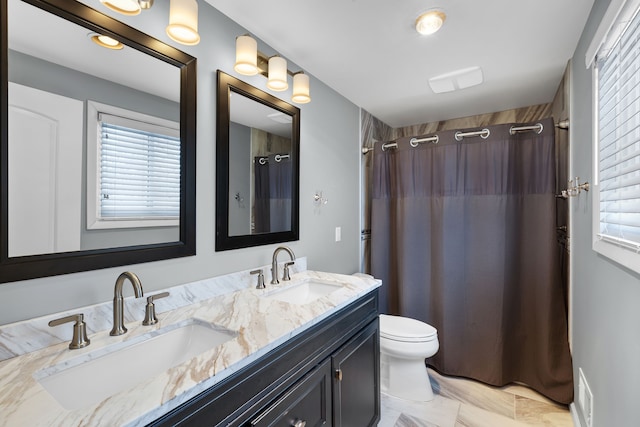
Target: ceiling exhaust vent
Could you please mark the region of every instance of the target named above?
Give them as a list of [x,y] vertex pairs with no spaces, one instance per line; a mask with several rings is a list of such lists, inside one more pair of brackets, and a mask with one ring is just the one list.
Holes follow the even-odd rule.
[[281,112],[278,112],[267,115],[267,117],[275,122],[284,124],[288,124],[292,123],[292,116],[285,114]]
[[467,88],[481,84],[483,81],[483,74],[481,68],[477,66],[467,68],[458,70],[440,75],[429,79],[429,85],[434,93],[444,93]]

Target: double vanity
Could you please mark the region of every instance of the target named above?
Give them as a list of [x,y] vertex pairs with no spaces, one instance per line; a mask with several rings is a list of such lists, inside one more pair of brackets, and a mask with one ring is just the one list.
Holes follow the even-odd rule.
[[[199,101],[195,77],[216,79],[216,191],[201,194],[216,193],[215,250],[224,251],[300,240],[300,109],[220,70],[213,77],[205,70],[220,37],[208,31],[208,47],[188,49],[193,54],[200,52],[205,68],[198,68],[198,59],[104,12],[102,2],[94,8],[84,2],[64,0],[0,0],[0,15],[7,30],[0,33],[2,95],[0,121],[0,284],[56,276],[116,267],[134,271],[137,264],[196,256],[196,104],[213,107],[208,88]],[[132,272],[115,275],[114,301],[0,326],[0,426],[167,426],[172,425],[277,426],[375,426],[379,418],[378,281],[372,278],[308,271],[303,257],[277,265],[278,248],[273,256],[273,264],[148,293]],[[180,211],[171,213],[168,224],[151,221],[148,214],[124,213],[117,218],[96,209],[111,197],[111,190],[91,191],[101,160],[96,137],[98,116],[105,124],[143,132],[149,124],[171,122],[165,138],[178,132],[179,190],[172,192]],[[125,59],[85,41],[107,34],[124,45]],[[68,138],[49,130],[50,112],[67,114],[59,120],[74,138]],[[166,264],[161,273],[219,261],[206,252],[199,263]],[[145,13],[136,21],[142,28],[157,29],[158,15]],[[72,289],[92,301],[98,283]],[[29,27],[47,28],[48,38],[35,37]],[[168,2],[157,2],[153,10],[170,12]],[[209,17],[220,18],[208,5],[202,5]],[[43,181],[63,191],[44,191]],[[266,125],[254,118],[259,113],[269,117]],[[213,135],[199,135],[205,147]],[[31,129],[43,129],[41,137],[33,137]],[[8,162],[8,152],[24,154]],[[283,272],[268,279],[270,269]],[[47,197],[34,197],[36,187]],[[202,88],[215,83],[205,80]]]
[[[331,425],[335,426],[376,425],[379,418],[379,353],[377,288],[381,283],[369,277],[352,276],[303,270],[306,260],[300,260],[290,280],[256,290],[256,276],[246,271],[167,289],[169,296],[156,302],[158,323],[148,326],[142,324],[144,298],[125,298],[127,333],[112,337],[107,329],[96,332],[90,320],[98,313],[111,311],[97,306],[77,310],[84,311],[90,345],[70,351],[68,340],[0,361],[0,424],[6,426],[39,426],[100,425],[152,426],[195,425],[255,426],[272,425],[302,426]],[[20,339],[20,327],[35,330],[47,319],[0,327],[0,347],[10,347],[7,341]],[[69,337],[72,324],[49,329],[68,329]]]

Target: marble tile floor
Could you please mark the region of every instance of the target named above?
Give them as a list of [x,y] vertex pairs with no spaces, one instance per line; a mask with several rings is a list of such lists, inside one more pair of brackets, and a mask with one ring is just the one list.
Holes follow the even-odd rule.
[[567,407],[553,402],[527,387],[516,385],[501,387],[493,387],[472,380],[443,376],[429,368],[429,373],[435,396],[432,402],[418,402],[404,401],[382,393],[381,418],[378,427],[528,427],[533,426],[556,427],[574,427],[572,417]]

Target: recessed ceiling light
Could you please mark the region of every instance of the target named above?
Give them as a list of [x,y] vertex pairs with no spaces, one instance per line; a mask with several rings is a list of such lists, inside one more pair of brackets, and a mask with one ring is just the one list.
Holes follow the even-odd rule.
[[420,15],[416,20],[415,26],[417,32],[423,35],[429,35],[434,33],[438,31],[442,26],[446,19],[446,15],[443,11],[439,10],[430,10]]
[[123,49],[124,45],[117,40],[105,35],[95,33],[91,33],[87,36],[89,36],[93,42],[102,47],[110,49],[117,50]]

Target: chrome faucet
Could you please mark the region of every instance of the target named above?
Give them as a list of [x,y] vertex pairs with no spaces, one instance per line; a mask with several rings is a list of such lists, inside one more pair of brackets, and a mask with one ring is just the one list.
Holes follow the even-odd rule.
[[124,317],[123,288],[124,280],[128,278],[134,289],[135,297],[138,298],[143,297],[143,291],[141,283],[136,274],[129,272],[123,272],[116,280],[114,291],[113,310],[113,327],[110,333],[111,336],[115,336],[122,335],[128,331],[124,325]]
[[[272,277],[271,284],[279,284],[278,275],[278,270],[277,257],[279,253],[284,250],[289,254],[291,261],[295,261],[296,258],[295,255],[291,249],[285,246],[281,246],[276,248],[273,254],[272,259],[272,269],[271,267]],[[283,278],[283,280],[290,280],[287,278]]]

